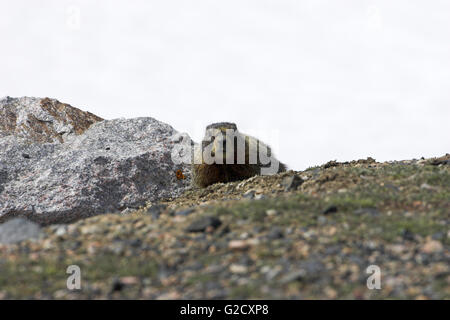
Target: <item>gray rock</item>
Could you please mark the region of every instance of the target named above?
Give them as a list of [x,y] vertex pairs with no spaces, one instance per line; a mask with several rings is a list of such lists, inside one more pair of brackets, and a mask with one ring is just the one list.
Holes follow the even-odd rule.
[[291,175],[293,176],[285,177],[281,183],[283,187],[284,185],[285,191],[290,191],[297,190],[298,186],[300,186],[304,181],[303,179],[296,175]]
[[298,270],[290,272],[283,277],[282,278],[280,281],[282,284],[286,284],[295,281],[299,281],[303,279],[306,275],[306,271],[302,269]]
[[255,196],[255,190],[249,190],[243,194],[243,198],[249,199],[253,199]]
[[203,217],[191,223],[186,230],[186,231],[191,232],[203,232],[209,227],[211,227],[215,229],[221,225],[222,224],[221,220],[215,217],[211,217],[207,216],[209,217]]
[[306,283],[306,282],[310,283],[322,278],[327,281],[326,273],[326,269],[324,265],[321,261],[315,260],[310,260],[302,261],[298,267],[292,271],[288,273],[281,279],[281,283],[286,284],[294,281],[298,281]]
[[131,214],[131,213],[137,211],[130,208],[127,208],[123,210],[119,213],[122,215],[126,215]]
[[408,229],[404,229],[402,232],[402,237],[404,240],[413,241],[415,240],[415,236],[413,232],[412,232]]
[[0,243],[4,244],[8,244],[20,242],[25,240],[34,239],[38,238],[41,233],[41,229],[39,225],[35,223],[25,219],[21,218],[14,218],[7,221],[0,225]]
[[119,278],[116,277],[112,280],[111,284],[111,288],[110,290],[111,294],[113,292],[122,291],[124,289],[125,285]]
[[266,215],[269,216],[274,216],[279,214],[277,210],[273,209],[270,209],[266,210]]
[[182,216],[187,216],[194,212],[195,212],[195,208],[189,208],[187,209],[175,212],[175,215]]
[[[8,114],[8,122],[0,121],[0,221],[4,221],[13,216],[22,216],[41,224],[66,223],[94,215],[120,211],[128,207],[133,208],[145,205],[147,201],[156,201],[162,198],[174,198],[183,192],[190,184],[190,165],[172,161],[173,154],[180,158],[190,154],[191,141],[181,138],[180,134],[170,126],[151,118],[122,119],[94,121],[100,119],[91,114],[84,115],[68,105],[59,106],[57,102],[48,99],[28,98],[7,98],[0,101],[0,114]],[[25,123],[28,118],[36,118],[38,114],[37,124],[45,123],[49,131],[50,138],[46,139],[42,127],[32,126],[26,129],[17,129]],[[187,179],[177,179],[176,170],[181,170]],[[59,110],[66,110],[57,116],[53,115]],[[67,116],[75,112],[77,117]],[[27,154],[30,158],[24,158],[22,154]]]
[[326,209],[322,211],[322,214],[327,215],[331,213],[335,213],[338,212],[338,208],[334,205],[332,205],[326,208]]
[[368,207],[366,208],[360,208],[354,211],[354,214],[359,215],[363,215],[365,214],[373,216],[379,216],[380,214],[380,213],[376,208],[372,208]]
[[59,227],[57,228],[55,233],[56,235],[61,237],[65,235],[66,233],[67,235],[68,230],[68,226],[66,225],[59,225]]
[[157,220],[160,216],[163,211],[167,208],[167,205],[161,204],[156,204],[147,209],[146,214],[150,215],[154,220]]
[[262,200],[266,198],[264,194],[259,194],[255,195],[255,200]]
[[319,225],[323,225],[327,223],[328,219],[323,216],[319,216],[317,220],[318,220]]
[[283,230],[279,227],[272,227],[268,234],[267,233],[267,238],[271,240],[280,239],[284,237],[284,235]]

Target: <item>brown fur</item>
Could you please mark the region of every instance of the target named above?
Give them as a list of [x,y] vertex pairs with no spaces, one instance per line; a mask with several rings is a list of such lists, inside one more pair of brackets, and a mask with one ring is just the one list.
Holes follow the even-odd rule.
[[[257,164],[249,164],[249,150],[255,147],[250,143],[248,138],[245,138],[245,164],[216,164],[217,163],[209,164],[204,163],[198,164],[192,163],[192,181],[194,185],[203,188],[215,183],[223,182],[223,183],[247,179],[253,176],[261,174],[261,168],[266,166],[259,163],[259,158]],[[229,129],[235,130],[238,132],[235,124],[229,123],[218,123],[207,126],[207,130],[211,128],[222,130]],[[286,165],[280,162],[278,172],[282,172],[286,171]],[[202,150],[200,147],[196,152],[201,154],[194,155],[194,157],[200,159]],[[235,146],[234,151],[234,158],[236,163],[237,159],[237,149]],[[249,137],[247,135],[239,133],[241,137]],[[268,151],[270,156],[271,151],[268,146]],[[226,151],[226,144],[225,146],[224,155]],[[224,163],[225,161],[225,154],[224,156]]]

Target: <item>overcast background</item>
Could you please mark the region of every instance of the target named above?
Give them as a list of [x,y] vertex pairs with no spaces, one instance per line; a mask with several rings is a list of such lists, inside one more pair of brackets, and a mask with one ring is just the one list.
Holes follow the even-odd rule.
[[106,118],[150,116],[169,124],[199,141],[207,124],[219,121],[235,121],[241,131],[258,137],[272,145],[278,157],[292,168],[299,170],[335,159],[342,161],[371,156],[380,161],[437,156],[450,152],[450,2],[445,0],[422,1],[309,0],[236,0],[216,1],[212,0],[116,1],[109,0],[63,1],[0,0],[0,96],[24,96],[51,97]]

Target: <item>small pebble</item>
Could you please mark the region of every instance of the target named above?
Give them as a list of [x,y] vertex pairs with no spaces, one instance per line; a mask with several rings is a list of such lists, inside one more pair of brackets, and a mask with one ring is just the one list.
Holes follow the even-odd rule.
[[249,190],[243,194],[243,197],[247,199],[251,199],[255,198],[255,190]]
[[266,210],[266,215],[269,216],[274,216],[278,214],[278,211],[274,209],[270,209]]
[[297,190],[298,186],[300,186],[304,181],[303,179],[296,175],[295,175],[288,177],[284,178],[281,184],[285,189],[285,191],[290,191]]
[[203,217],[199,219],[198,219],[191,223],[186,230],[186,231],[191,232],[203,232],[207,230],[209,228],[215,229],[221,225],[222,224],[221,220],[215,217]]
[[121,211],[122,216],[123,215],[127,215],[136,210],[134,210],[130,208],[127,208]]
[[248,271],[248,267],[244,265],[236,264],[232,264],[230,267],[230,271],[233,273],[240,274],[247,273]]
[[336,206],[332,205],[333,206],[330,206],[323,211],[322,214],[326,215],[331,213],[335,213],[338,212],[338,208]]
[[279,239],[283,238],[284,236],[283,230],[281,228],[277,227],[273,227],[269,232],[267,236],[267,238],[272,240]]
[[255,195],[255,200],[261,200],[266,198],[264,194],[259,194]]
[[243,250],[249,248],[249,244],[247,241],[243,240],[233,240],[229,242],[228,247],[229,249],[234,250]]
[[367,214],[374,216],[376,216],[380,215],[380,212],[375,208],[361,208],[354,211],[354,214],[358,215]]
[[286,275],[281,279],[281,283],[286,284],[294,281],[298,281],[305,277],[306,273],[306,271],[302,269],[299,269],[301,270],[291,272]]
[[422,248],[422,252],[429,254],[432,253],[438,253],[443,251],[443,246],[441,242],[436,240],[429,240],[424,244]]
[[194,212],[196,210],[193,208],[189,208],[189,209],[178,211],[175,213],[175,216],[187,216]]

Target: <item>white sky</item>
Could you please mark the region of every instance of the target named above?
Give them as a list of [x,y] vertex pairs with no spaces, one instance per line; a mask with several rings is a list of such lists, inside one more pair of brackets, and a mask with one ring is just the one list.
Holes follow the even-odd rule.
[[0,0],[0,96],[24,96],[51,97],[106,118],[150,116],[170,124],[179,131],[186,132],[199,142],[207,124],[220,121],[236,122],[241,131],[258,137],[272,145],[280,160],[298,170],[334,159],[341,161],[371,156],[380,161],[436,156],[450,152],[450,1],[378,0],[272,0],[196,0],[133,0],[127,1],[97,0],[39,0]]

